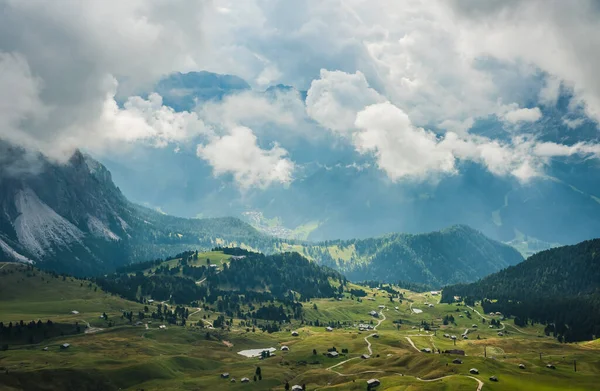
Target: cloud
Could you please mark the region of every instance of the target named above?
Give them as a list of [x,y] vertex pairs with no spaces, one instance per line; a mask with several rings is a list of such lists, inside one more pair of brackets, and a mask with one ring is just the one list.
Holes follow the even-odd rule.
[[52,1],[4,1],[0,7],[0,59],[3,69],[3,84],[10,79],[12,96],[0,95],[0,116],[10,121],[10,128],[3,125],[2,136],[14,143],[38,149],[56,158],[67,159],[73,148],[84,144],[89,148],[103,148],[107,138],[112,138],[111,129],[99,127],[100,123],[106,119],[107,96],[114,93],[114,78],[119,80],[119,94],[125,97],[154,82],[160,76],[175,70],[195,69],[202,50],[200,24],[203,13],[202,2],[183,0],[170,5],[161,0],[134,0],[125,2],[112,0],[98,2],[92,1],[70,3],[68,7],[58,7]]
[[[593,121],[600,122],[600,79],[596,74],[600,64],[600,9],[593,0],[562,2],[557,0],[465,1],[380,0],[376,6],[364,0],[325,0],[289,1],[179,0],[84,1],[57,8],[53,1],[3,1],[0,14],[0,138],[65,159],[76,146],[99,152],[140,142],[160,148],[170,144],[202,142],[198,155],[214,166],[215,174],[232,174],[238,183],[249,186],[291,181],[294,164],[280,143],[265,151],[264,128],[270,128],[269,142],[280,141],[293,132],[310,140],[318,137],[308,124],[315,121],[363,154],[372,154],[380,167],[396,180],[457,173],[459,160],[476,161],[498,175],[511,175],[522,179],[540,175],[553,157],[578,155],[595,158],[595,144],[585,143],[575,146],[543,145],[523,130],[541,126],[541,107],[556,105],[562,90],[572,92],[571,109],[580,110]],[[159,95],[137,96],[167,73],[202,69],[239,75],[260,90],[280,82],[308,92],[305,107],[296,91],[245,92],[200,106],[196,112],[177,113],[163,105]],[[473,136],[468,132],[479,118],[498,117],[510,132],[508,141]],[[241,139],[250,145],[246,165],[257,161],[257,172],[223,161],[211,151],[236,145]],[[572,119],[573,113],[563,119],[566,127],[577,128],[585,118]]]
[[197,145],[197,155],[208,162],[212,167],[215,175],[231,174],[238,185],[243,189],[254,187],[264,188],[274,183],[289,184],[292,180],[292,176],[295,166],[293,162],[287,158],[287,151],[276,144],[270,149],[261,149],[257,143],[257,139],[252,130],[246,127],[239,126],[232,129],[230,133],[221,137],[216,137],[205,145]]
[[402,110],[388,102],[368,106],[356,116],[356,127],[360,129],[354,136],[353,141],[358,153],[374,153],[379,167],[393,180],[416,177],[421,179],[433,173],[455,173],[454,157],[450,151],[440,147],[436,136],[431,132],[413,126],[409,118]]
[[496,2],[497,6],[491,7],[485,2],[466,2],[455,0],[449,3],[455,22],[459,25],[464,47],[477,56],[490,56],[505,62],[530,64],[549,75],[551,81],[546,85],[542,98],[547,102],[556,96],[556,84],[561,83],[573,91],[575,100],[583,106],[586,114],[597,122],[600,121],[600,81],[597,76],[597,69],[600,64],[600,33],[600,9],[594,0],[580,0],[569,2],[547,0]]
[[304,116],[304,106],[302,101],[298,92],[294,90],[287,91],[277,91],[273,95],[269,95],[252,91],[246,91],[236,94],[226,96],[222,101],[211,101],[204,103],[198,107],[199,115],[206,121],[215,125],[229,127],[240,124],[250,126],[268,123],[287,126],[293,125]]
[[539,120],[542,116],[541,110],[537,107],[533,108],[523,108],[511,110],[503,114],[501,118],[505,121],[512,124],[516,124],[522,122],[535,122]]
[[306,110],[309,116],[326,128],[342,133],[349,132],[353,129],[357,113],[366,106],[374,103],[386,101],[383,97],[368,85],[364,75],[360,71],[353,74],[337,71],[330,71],[323,69],[320,72],[320,78],[312,81],[310,88],[307,93],[306,104]]

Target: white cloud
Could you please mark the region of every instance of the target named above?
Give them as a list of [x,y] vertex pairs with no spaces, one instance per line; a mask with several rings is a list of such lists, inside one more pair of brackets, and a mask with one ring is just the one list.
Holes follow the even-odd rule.
[[386,101],[383,97],[369,86],[362,72],[351,74],[339,71],[330,71],[323,69],[320,72],[320,78],[312,81],[310,88],[307,93],[306,108],[308,115],[323,126],[332,130],[343,133],[352,132],[357,113],[366,106],[371,104]]
[[378,165],[393,180],[416,177],[422,179],[434,173],[455,173],[454,158],[451,152],[440,147],[436,135],[421,128],[414,127],[407,115],[399,108],[389,103],[374,104],[367,107],[356,116],[356,127],[360,129],[354,136],[353,140],[358,152],[363,153],[374,152]]
[[[67,159],[75,146],[85,145],[90,149],[103,148],[107,138],[113,137],[111,129],[99,127],[106,114],[107,95],[114,93],[114,77],[120,80],[120,93],[128,95],[141,87],[155,82],[157,77],[175,70],[187,70],[195,68],[202,49],[200,27],[203,6],[201,2],[191,0],[168,4],[161,0],[136,0],[126,1],[109,0],[99,1],[73,2],[63,8],[50,1],[2,2],[0,17],[0,61],[6,66],[11,62],[11,73],[2,73],[11,80],[13,96],[0,95],[1,116],[5,118],[4,108],[19,104],[19,115],[26,115],[25,119],[12,124],[9,139],[14,143],[38,149],[57,158]],[[14,100],[17,94],[25,100]]]
[[501,118],[505,121],[512,124],[516,124],[522,122],[535,122],[541,119],[542,115],[541,110],[537,107],[532,108],[522,108],[511,110],[503,114]]
[[257,139],[252,130],[246,127],[239,126],[232,129],[230,133],[221,137],[216,137],[205,145],[197,145],[197,155],[208,162],[212,166],[215,175],[231,174],[241,188],[259,187],[264,188],[274,183],[289,184],[292,180],[292,175],[295,167],[293,162],[287,158],[287,151],[276,144],[270,149],[261,149],[257,143]]
[[564,117],[562,120],[563,124],[567,126],[570,129],[575,129],[582,125],[585,121],[583,118],[569,119],[571,118]]
[[[451,3],[455,23],[460,26],[463,46],[477,56],[491,56],[501,61],[512,63],[520,62],[530,64],[543,71],[555,79],[554,83],[560,82],[573,90],[575,97],[584,107],[586,114],[598,122],[600,118],[600,80],[597,76],[597,70],[600,65],[600,22],[598,5],[594,0],[558,1],[535,0],[502,2],[467,2],[455,0]],[[543,98],[556,97],[556,92],[545,91]],[[556,89],[555,84],[550,90]]]
[[205,103],[197,109],[203,119],[213,124],[229,127],[239,124],[250,126],[258,124],[271,123],[281,125],[292,125],[304,115],[304,106],[297,91],[296,90],[275,92],[275,96],[268,96],[262,93],[247,91],[225,97],[222,101],[212,101]]
[[[186,143],[200,135],[212,140],[198,151],[214,167],[216,173],[230,173],[244,186],[290,181],[294,165],[283,148],[260,149],[255,131],[262,139],[261,127],[267,123],[284,137],[293,127],[312,139],[314,133],[306,132],[307,116],[353,143],[360,153],[372,153],[391,178],[418,177],[457,172],[456,160],[472,160],[484,165],[497,175],[512,175],[524,179],[540,174],[553,156],[597,156],[594,144],[585,143],[575,146],[544,145],[519,132],[541,119],[540,105],[555,105],[562,89],[573,91],[572,107],[581,106],[586,116],[600,122],[600,79],[596,76],[600,63],[600,11],[593,0],[568,2],[539,0],[498,2],[397,0],[380,0],[376,6],[365,0],[328,0],[286,1],[182,0],[174,3],[161,0],[104,1],[75,2],[66,7],[57,7],[53,1],[4,1],[0,15],[0,137],[65,159],[74,148],[82,146],[94,151],[140,142],[160,147],[170,143]],[[176,113],[163,105],[159,96],[134,97],[141,90],[169,72],[202,69],[237,74],[261,89],[278,82],[308,90],[306,113],[297,93],[278,92],[275,97],[248,92],[203,105],[196,113]],[[477,119],[495,115],[516,130],[510,142],[475,137],[468,132]],[[244,170],[210,153],[219,148],[233,148],[240,139],[250,143],[246,164],[257,161],[261,168]],[[574,119],[562,119],[569,129],[581,125],[583,118]],[[264,167],[280,167],[272,177]],[[427,129],[445,130],[446,134],[436,135]],[[126,101],[122,108],[115,102]],[[114,78],[120,81],[116,91]]]

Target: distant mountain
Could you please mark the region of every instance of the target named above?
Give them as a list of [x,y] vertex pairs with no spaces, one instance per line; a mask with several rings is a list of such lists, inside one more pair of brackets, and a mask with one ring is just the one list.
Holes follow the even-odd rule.
[[[52,163],[42,156],[31,157],[22,150],[2,143],[0,147],[3,158],[0,163],[0,258],[25,262],[36,262],[39,266],[80,275],[93,274],[112,270],[116,267],[134,261],[145,260],[188,249],[209,248],[217,245],[242,244],[256,247],[271,246],[270,239],[239,219],[232,218],[186,219],[165,215],[129,202],[112,182],[110,172],[98,162],[77,151],[65,165]],[[21,167],[20,171],[15,172],[15,167]],[[25,169],[32,168],[35,163],[35,171]]]
[[163,97],[163,103],[179,111],[185,110],[189,111],[194,109],[198,102],[209,100],[218,100],[229,94],[251,89],[249,84],[241,78],[231,75],[222,75],[204,71],[198,72],[181,73],[177,72],[162,79],[155,87],[155,91]]
[[415,235],[407,234],[394,234],[372,239],[327,241],[313,245],[308,244],[303,247],[296,245],[295,249],[325,265],[340,271],[352,281],[375,280],[386,282],[396,282],[400,281],[422,283],[440,286],[451,283],[472,281],[504,268],[522,261],[521,255],[513,248],[488,238],[481,233],[467,226],[459,225],[441,231]]
[[465,226],[458,226],[445,231],[420,235],[395,234],[373,239],[325,242],[316,244],[303,241],[284,240],[261,233],[246,223],[236,218],[189,219],[170,216],[128,201],[112,181],[111,173],[100,163],[77,151],[66,164],[55,164],[40,156],[35,156],[35,169],[15,171],[16,166],[33,168],[32,158],[23,151],[3,144],[3,159],[0,167],[0,259],[35,263],[40,267],[78,275],[90,275],[114,271],[118,267],[133,262],[145,261],[188,250],[201,250],[221,246],[243,246],[267,253],[279,251],[296,251],[324,265],[337,269],[353,280],[376,279],[384,281],[406,281],[436,284],[471,281],[520,261],[521,257],[515,250],[487,238],[480,233]]
[[442,298],[443,302],[452,302],[455,296],[460,296],[467,302],[482,300],[484,311],[499,311],[506,315],[515,315],[515,324],[524,326],[531,322],[547,324],[546,331],[568,342],[596,338],[600,335],[600,238],[573,245],[556,248],[537,253],[518,265],[510,267],[470,284],[459,284],[444,288]]

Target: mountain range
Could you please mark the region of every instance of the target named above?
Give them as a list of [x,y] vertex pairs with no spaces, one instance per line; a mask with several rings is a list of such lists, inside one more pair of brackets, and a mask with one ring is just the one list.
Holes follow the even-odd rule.
[[[36,155],[33,163],[25,151],[2,144],[2,156],[7,157],[0,166],[0,252],[4,259],[35,263],[44,268],[79,275],[95,275],[110,272],[123,265],[159,258],[189,250],[208,249],[218,246],[240,246],[269,254],[284,251],[295,251],[318,263],[337,269],[353,279],[400,280],[437,285],[471,281],[521,261],[521,255],[512,248],[497,242],[466,226],[455,226],[444,231],[421,235],[395,234],[372,239],[316,242],[282,239],[260,232],[247,223],[232,217],[198,219],[174,217],[130,202],[112,181],[111,173],[101,164],[89,156],[77,151],[66,164],[53,163],[42,155]],[[29,167],[29,171],[14,171],[16,166]]]

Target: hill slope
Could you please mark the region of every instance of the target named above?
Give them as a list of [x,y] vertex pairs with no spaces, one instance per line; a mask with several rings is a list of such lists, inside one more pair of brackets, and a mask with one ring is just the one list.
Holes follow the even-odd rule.
[[386,282],[403,281],[425,283],[437,286],[450,283],[473,281],[486,275],[522,261],[521,255],[513,248],[490,239],[470,227],[459,225],[440,231],[415,235],[405,234],[394,234],[378,238],[342,241],[330,241],[294,248],[323,264],[341,271],[351,280],[380,280]]
[[544,251],[532,256],[522,263],[486,277],[472,284],[462,284],[446,287],[443,292],[442,301],[452,302],[454,296],[466,297],[465,301],[483,300],[483,306],[486,311],[499,311],[505,314],[512,314],[517,316],[516,324],[526,325],[528,321],[546,323],[550,326],[547,331],[567,341],[591,339],[593,335],[600,336],[600,238],[583,242],[576,245],[562,247]]

